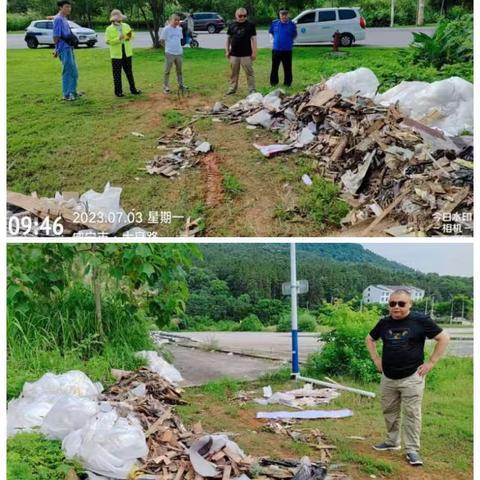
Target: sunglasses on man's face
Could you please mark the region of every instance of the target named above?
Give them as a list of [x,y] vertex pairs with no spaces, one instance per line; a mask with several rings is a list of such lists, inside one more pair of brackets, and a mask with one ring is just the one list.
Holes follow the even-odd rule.
[[404,308],[407,304],[407,302],[403,301],[397,301],[399,302],[391,301],[390,300],[389,305],[392,309],[393,308],[397,306],[397,304],[400,308]]
[[245,18],[248,16],[244,14],[239,14],[238,17],[241,18]]

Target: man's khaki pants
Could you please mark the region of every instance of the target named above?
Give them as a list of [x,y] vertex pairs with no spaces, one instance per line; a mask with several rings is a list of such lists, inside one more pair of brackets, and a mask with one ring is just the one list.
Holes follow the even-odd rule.
[[167,88],[169,87],[169,78],[171,69],[174,64],[176,68],[178,86],[183,88],[183,78],[182,69],[183,59],[183,55],[175,55],[166,53],[165,63],[164,80],[164,87]]
[[255,91],[255,79],[253,67],[253,62],[251,57],[240,57],[230,56],[231,72],[230,84],[229,91],[231,93],[236,92],[238,86],[240,71],[240,67],[242,67],[246,74],[249,93]]
[[421,408],[425,382],[425,377],[421,377],[416,371],[413,375],[405,378],[396,380],[390,379],[383,375],[381,381],[381,403],[387,431],[387,436],[386,443],[396,446],[400,446],[400,435],[401,413],[403,418],[403,436],[406,452],[418,452],[420,448],[421,418]]

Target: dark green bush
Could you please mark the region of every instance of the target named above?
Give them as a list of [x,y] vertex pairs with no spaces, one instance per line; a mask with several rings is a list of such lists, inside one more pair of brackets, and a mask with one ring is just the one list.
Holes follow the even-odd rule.
[[[315,332],[317,329],[317,322],[314,316],[308,311],[300,311],[298,317],[298,332]],[[282,317],[277,325],[277,332],[289,332],[291,329],[291,318],[290,314],[285,313]]]
[[320,339],[326,343],[321,351],[313,354],[308,357],[306,369],[309,375],[314,376],[331,375],[340,376],[345,375],[364,382],[375,381],[378,377],[378,373],[371,359],[365,344],[365,339],[367,335],[379,319],[379,312],[375,310],[359,312],[353,310],[348,304],[337,304],[331,314],[323,316],[319,321],[324,325],[332,326],[332,330],[327,333],[321,335]]
[[236,329],[238,331],[262,331],[264,327],[262,323],[256,315],[252,314],[250,314],[242,320]]

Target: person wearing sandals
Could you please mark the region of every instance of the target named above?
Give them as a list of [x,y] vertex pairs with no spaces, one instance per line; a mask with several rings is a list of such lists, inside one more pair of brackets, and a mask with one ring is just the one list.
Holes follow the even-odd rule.
[[136,88],[132,67],[132,61],[133,51],[131,41],[133,38],[133,32],[130,26],[124,22],[126,18],[119,9],[113,9],[110,16],[111,25],[107,27],[105,34],[106,43],[109,45],[112,64],[113,79],[114,85],[114,92],[117,97],[123,97],[122,84],[122,68],[124,71],[128,80],[131,94],[137,95],[142,92]]
[[[423,461],[419,453],[422,416],[422,402],[426,375],[437,363],[443,355],[449,342],[449,336],[428,316],[412,310],[412,298],[408,289],[398,288],[389,297],[389,315],[381,319],[366,337],[366,344],[372,360],[382,376],[381,381],[381,404],[387,432],[386,440],[372,447],[378,451],[401,450],[401,420],[403,420],[403,436],[407,461],[413,466],[421,466]],[[429,359],[425,362],[424,355],[425,342],[426,338],[435,340],[435,347]],[[383,344],[382,357],[378,355],[375,342],[381,339]]]
[[59,10],[58,14],[54,17],[53,26],[53,38],[55,46],[53,54],[55,58],[59,58],[62,64],[62,87],[63,99],[67,101],[74,101],[81,95],[77,92],[78,74],[78,69],[76,64],[74,52],[75,38],[70,28],[67,17],[70,15],[72,7],[70,1],[66,0],[59,0],[57,3]]

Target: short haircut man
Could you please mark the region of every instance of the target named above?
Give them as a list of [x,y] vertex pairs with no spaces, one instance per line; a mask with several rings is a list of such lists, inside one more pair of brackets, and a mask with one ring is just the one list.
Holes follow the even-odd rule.
[[279,9],[279,19],[273,21],[269,29],[269,33],[273,41],[272,56],[272,64],[270,78],[270,82],[271,86],[276,86],[280,80],[278,75],[280,64],[283,66],[284,74],[284,85],[289,88],[293,82],[292,65],[293,45],[294,41],[297,36],[297,31],[296,24],[289,19],[287,7]]
[[255,81],[255,77],[253,67],[253,62],[256,58],[257,52],[257,42],[255,25],[247,20],[248,14],[247,10],[243,7],[236,9],[235,16],[235,21],[231,22],[228,27],[225,54],[230,61],[231,69],[230,85],[226,95],[234,94],[238,87],[241,66],[246,74],[249,93],[256,92]]
[[62,86],[63,100],[70,101],[76,100],[79,95],[77,91],[78,75],[78,69],[76,63],[73,49],[74,49],[75,38],[70,28],[67,18],[71,10],[71,3],[67,0],[59,0],[57,4],[59,11],[55,17],[53,23],[53,38],[55,46],[54,56],[59,58],[62,64]]
[[[406,288],[399,288],[392,292],[389,299],[389,315],[381,319],[366,337],[366,343],[371,357],[382,377],[381,382],[381,402],[387,433],[387,439],[373,447],[377,451],[397,450],[401,448],[400,430],[401,414],[403,410],[403,436],[408,462],[415,467],[424,464],[420,456],[421,410],[426,375],[435,365],[443,355],[448,344],[449,337],[430,317],[411,310],[412,300],[410,291]],[[435,348],[429,360],[424,362],[424,347],[426,338],[436,340]],[[381,338],[383,344],[382,357],[378,357],[375,342]]]

